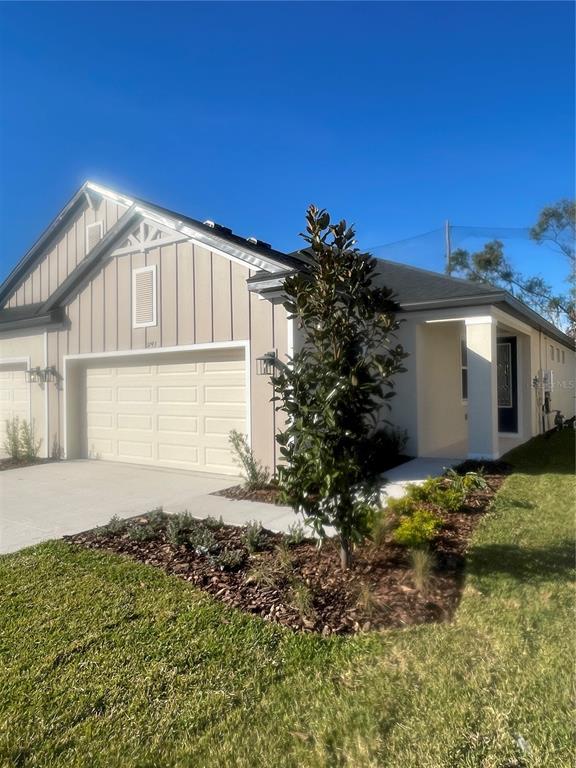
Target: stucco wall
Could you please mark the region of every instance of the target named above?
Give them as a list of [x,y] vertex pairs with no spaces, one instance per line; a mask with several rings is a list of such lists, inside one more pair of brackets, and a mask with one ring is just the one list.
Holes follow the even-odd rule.
[[[575,390],[576,355],[574,351],[545,335],[532,330],[530,334],[531,362],[531,378],[537,376],[540,368],[553,371],[553,388],[551,400],[551,408],[562,412],[567,419],[576,413]],[[532,391],[532,412],[533,434],[540,432],[538,412],[536,406],[536,393]],[[554,413],[547,418],[547,426],[551,427],[553,423]],[[551,347],[554,347],[554,360],[551,354]],[[564,362],[562,362],[562,352],[564,352]],[[561,352],[558,360],[557,350]]]
[[455,455],[453,447],[467,441],[466,404],[462,401],[460,358],[460,343],[463,327],[461,323],[439,323],[418,325],[418,381],[419,403],[418,426],[419,456],[429,456],[437,454],[447,456]]

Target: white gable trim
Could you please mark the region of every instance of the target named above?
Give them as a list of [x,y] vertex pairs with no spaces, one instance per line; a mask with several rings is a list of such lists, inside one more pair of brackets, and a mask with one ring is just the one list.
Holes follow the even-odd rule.
[[99,185],[88,182],[87,187],[95,192],[116,202],[129,207],[134,206],[134,210],[142,215],[145,219],[176,232],[192,243],[212,251],[246,267],[273,273],[286,271],[286,265],[276,261],[272,258],[267,259],[262,255],[246,250],[218,236],[216,229],[214,234],[202,231],[173,217],[159,214],[141,203],[129,199]]

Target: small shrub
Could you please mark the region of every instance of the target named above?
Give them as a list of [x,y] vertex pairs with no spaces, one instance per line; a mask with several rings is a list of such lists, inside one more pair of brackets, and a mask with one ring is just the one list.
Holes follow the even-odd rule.
[[201,522],[210,530],[220,530],[224,526],[224,522],[221,516],[218,519],[212,516],[209,516]]
[[37,458],[40,448],[41,443],[35,441],[34,424],[27,421],[23,420],[20,426],[20,452],[22,457],[28,461],[30,461]]
[[158,508],[151,511],[147,514],[147,521],[149,525],[155,532],[159,532],[163,530],[166,526],[169,519],[169,515],[162,510],[162,508]]
[[12,460],[16,461],[20,459],[21,455],[20,432],[20,425],[18,417],[14,417],[11,419],[6,419],[5,424],[5,431],[4,450]]
[[393,534],[394,541],[403,546],[413,549],[418,549],[426,546],[435,536],[442,523],[442,519],[427,509],[422,508],[417,510],[410,516],[403,517]]
[[126,531],[129,539],[136,542],[147,542],[157,538],[157,532],[149,523],[134,523],[128,527]]
[[263,541],[263,528],[261,523],[256,521],[250,521],[245,525],[243,537],[244,543],[249,553],[253,553],[257,551],[262,547]]
[[229,550],[225,550],[217,554],[214,558],[214,563],[224,571],[235,571],[242,567],[246,559],[246,555],[244,551],[240,549],[233,549]]
[[254,583],[260,586],[269,587],[277,589],[281,581],[277,568],[269,561],[260,561],[253,566],[246,577],[246,583]]
[[416,589],[423,595],[427,594],[430,579],[434,564],[434,559],[432,554],[426,549],[414,549],[410,552],[413,574],[413,579]]
[[447,484],[443,478],[428,478],[425,482],[419,485],[411,484],[407,486],[407,497],[413,501],[428,503],[448,511],[457,511],[462,507],[466,500],[466,493],[463,487],[459,485]]
[[116,536],[120,535],[124,533],[128,527],[128,522],[115,515],[110,519],[107,525],[103,526],[98,530],[102,531],[102,535]]
[[265,488],[269,485],[270,474],[267,468],[262,465],[254,456],[253,452],[248,444],[246,436],[233,429],[229,435],[229,441],[232,447],[236,463],[240,466],[243,472],[245,480],[245,485],[250,491]]
[[469,471],[462,475],[450,468],[447,471],[445,475],[446,478],[452,486],[461,490],[467,495],[474,490],[483,490],[487,488],[487,484],[482,468],[478,471]]
[[217,542],[213,532],[200,524],[192,528],[187,535],[187,543],[197,555],[209,555],[215,552],[217,548]]
[[197,525],[197,521],[187,512],[184,512],[169,516],[166,526],[166,538],[169,544],[175,547],[179,546],[187,542],[188,534],[193,527]]
[[313,602],[313,594],[310,588],[303,582],[299,581],[295,581],[290,588],[288,595],[288,599],[289,605],[297,611],[301,619],[313,620],[316,615]]
[[287,544],[297,545],[303,542],[306,538],[306,529],[299,520],[289,526],[286,538]]
[[386,499],[386,504],[385,509],[389,516],[398,518],[403,516],[412,514],[416,507],[415,502],[409,494],[408,492],[406,495],[398,498],[391,497]]

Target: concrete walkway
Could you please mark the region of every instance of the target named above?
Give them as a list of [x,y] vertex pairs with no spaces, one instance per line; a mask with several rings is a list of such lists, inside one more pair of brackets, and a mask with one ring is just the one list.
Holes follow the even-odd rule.
[[415,483],[419,484],[425,481],[430,476],[435,477],[443,474],[447,468],[462,462],[462,459],[438,458],[415,458],[390,470],[385,473],[385,477],[388,482],[383,488],[383,496],[389,496],[395,498],[403,496],[405,492],[405,486],[409,483]]
[[[235,477],[178,471],[108,462],[86,460],[45,464],[0,472],[0,553],[12,552],[42,541],[80,532],[106,523],[114,516],[128,518],[161,507],[168,513],[187,511],[199,518],[210,516],[223,519],[226,524],[241,525],[252,520],[260,521],[267,529],[286,532],[290,526],[301,520],[291,508],[264,503],[229,499],[211,494],[216,491],[237,484],[240,479]],[[441,474],[447,466],[458,461],[445,459],[414,459],[386,473],[389,484],[383,487],[383,496],[403,496],[407,482],[423,482],[428,476]]]
[[210,495],[216,491],[239,483],[238,477],[168,470],[116,463],[85,460],[51,463],[0,472],[0,553],[12,552],[40,542],[89,529],[106,523],[114,516],[128,518],[161,507],[169,513],[187,510],[196,517],[221,516],[227,524],[241,524],[257,519],[272,530],[285,531],[298,519],[290,508],[255,502],[236,500]]

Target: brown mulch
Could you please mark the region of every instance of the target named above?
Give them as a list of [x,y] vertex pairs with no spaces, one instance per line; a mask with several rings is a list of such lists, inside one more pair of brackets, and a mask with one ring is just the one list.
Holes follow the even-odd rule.
[[[488,489],[474,492],[460,512],[443,512],[443,526],[432,547],[435,564],[424,594],[415,587],[409,553],[389,539],[379,546],[368,544],[356,550],[352,567],[346,571],[341,570],[337,540],[333,539],[324,542],[320,548],[312,539],[292,544],[285,535],[264,530],[259,550],[251,555],[246,549],[243,528],[225,525],[212,530],[218,551],[242,550],[244,560],[235,567],[224,569],[217,558],[196,552],[189,546],[169,544],[162,527],[153,540],[136,541],[126,532],[113,535],[96,530],[68,537],[68,542],[92,549],[111,551],[159,568],[187,581],[225,603],[296,631],[343,634],[449,620],[457,607],[462,590],[465,559],[470,537],[504,479],[504,474],[487,474]],[[146,515],[129,522],[132,528],[149,525]]]
[[35,465],[49,463],[55,460],[51,458],[21,459],[3,458],[0,461],[0,471],[22,468]]
[[[277,485],[271,483],[264,488],[250,489],[243,485],[237,485],[213,492],[212,495],[225,497],[236,500],[243,500],[261,502],[282,505],[280,498],[280,492]],[[389,465],[382,468],[383,473],[395,467],[412,460],[413,456],[397,455]]]
[[269,485],[264,488],[250,489],[242,485],[238,485],[213,492],[212,495],[221,496],[236,500],[244,500],[268,503],[272,504],[281,505],[279,487],[274,485]]

